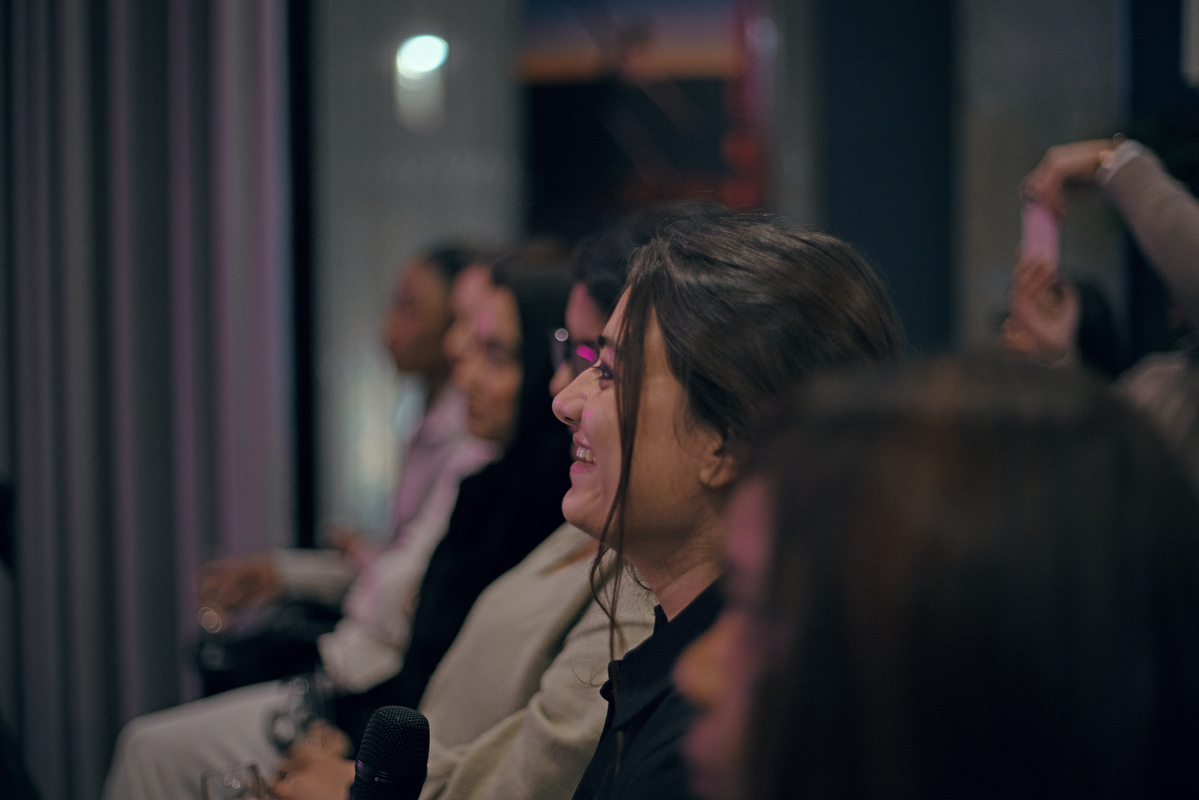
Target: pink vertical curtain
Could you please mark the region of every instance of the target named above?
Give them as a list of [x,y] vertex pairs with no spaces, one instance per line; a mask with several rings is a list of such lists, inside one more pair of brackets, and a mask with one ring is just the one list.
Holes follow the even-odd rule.
[[117,731],[131,717],[176,703],[195,694],[189,649],[195,625],[192,599],[196,567],[213,556],[252,552],[293,538],[290,228],[285,0],[11,0],[7,20],[10,222],[16,437],[15,479],[21,719],[15,721],[31,768],[46,800],[98,797]]

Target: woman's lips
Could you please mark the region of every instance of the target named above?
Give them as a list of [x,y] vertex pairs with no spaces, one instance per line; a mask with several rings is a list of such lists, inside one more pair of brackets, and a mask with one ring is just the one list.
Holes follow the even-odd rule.
[[588,471],[594,468],[594,456],[591,450],[585,446],[580,444],[576,440],[572,454],[574,460],[570,470],[572,474]]

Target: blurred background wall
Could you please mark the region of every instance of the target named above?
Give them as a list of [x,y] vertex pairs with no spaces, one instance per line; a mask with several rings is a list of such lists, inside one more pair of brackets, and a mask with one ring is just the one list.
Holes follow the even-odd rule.
[[[400,458],[398,443],[424,388],[397,378],[379,342],[380,323],[402,265],[418,251],[456,238],[487,245],[509,241],[521,231],[521,99],[514,75],[520,20],[517,0],[445,0],[397,3],[389,0],[323,0],[312,5],[315,208],[314,312],[319,418],[318,521],[340,521],[370,534],[384,527]],[[396,97],[396,56],[400,44],[418,34],[437,34],[450,43],[442,74],[445,112],[424,127],[404,125]]]
[[[1181,20],[1197,0],[942,0],[877,3],[860,0],[498,0],[13,0],[0,11],[0,412],[0,713],[16,732],[46,799],[97,797],[117,730],[132,716],[195,697],[193,578],[204,560],[282,545],[319,543],[331,521],[377,528],[403,455],[397,445],[424,390],[391,370],[378,344],[379,321],[399,269],[416,251],[455,236],[492,246],[529,232],[569,239],[641,202],[690,197],[779,212],[852,241],[880,267],[918,353],[994,343],[1019,234],[1019,182],[1051,144],[1124,131],[1145,141],[1183,178],[1199,177],[1199,95],[1181,67],[1199,59],[1199,22],[1187,40]],[[1105,203],[1089,198],[1065,226],[1064,266],[1105,286],[1121,315],[1135,355],[1169,343],[1163,291]],[[421,83],[397,74],[397,48],[420,33],[447,41],[446,61]]]
[[[957,337],[962,344],[983,345],[992,339],[1002,314],[1019,231],[1019,199],[1015,187],[1052,144],[1107,135],[1124,128],[1128,120],[1131,69],[1130,38],[1133,5],[1121,0],[1083,0],[1067,4],[1017,1],[1000,3],[966,1],[958,5],[959,27],[957,46],[959,101],[955,121],[959,145],[955,165],[957,176]],[[1126,259],[1119,220],[1099,197],[1091,197],[1072,214],[1063,232],[1063,268],[1097,279],[1121,309],[1127,296],[1122,270]]]

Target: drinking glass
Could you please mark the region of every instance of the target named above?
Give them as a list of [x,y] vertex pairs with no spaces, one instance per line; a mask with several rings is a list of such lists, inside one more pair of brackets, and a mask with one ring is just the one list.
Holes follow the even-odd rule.
[[204,773],[201,779],[201,786],[204,800],[263,800],[267,797],[264,781],[256,763],[246,763]]
[[332,695],[332,681],[322,670],[317,673],[297,676],[288,681],[286,701],[267,719],[266,734],[282,754],[303,737],[312,723],[319,719],[328,718],[327,704]]

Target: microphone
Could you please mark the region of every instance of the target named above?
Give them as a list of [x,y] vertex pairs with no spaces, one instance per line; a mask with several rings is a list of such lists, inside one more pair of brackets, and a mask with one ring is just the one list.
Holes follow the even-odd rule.
[[417,800],[426,777],[430,738],[428,721],[421,713],[405,707],[392,705],[378,708],[372,715],[365,730],[355,766],[355,779],[349,794],[349,800]]

